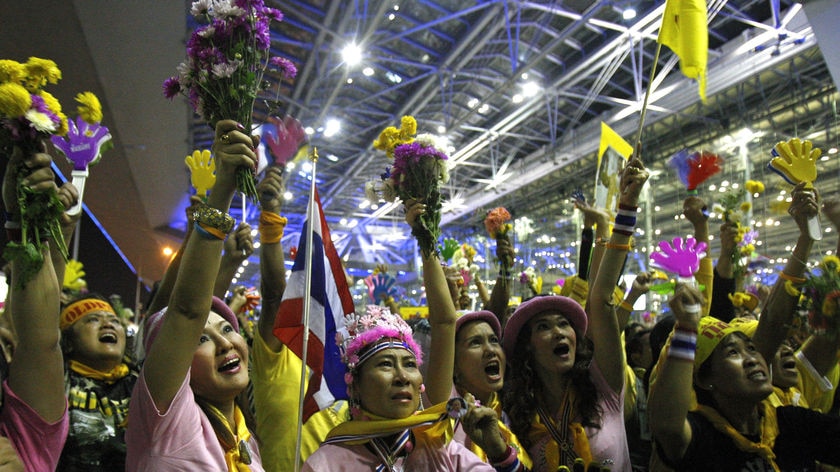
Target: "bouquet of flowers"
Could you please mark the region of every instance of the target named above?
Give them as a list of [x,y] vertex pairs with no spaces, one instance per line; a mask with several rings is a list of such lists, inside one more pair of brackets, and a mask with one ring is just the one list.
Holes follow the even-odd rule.
[[[220,119],[233,119],[244,126],[246,130],[251,130],[254,104],[258,94],[268,86],[263,80],[264,71],[270,67],[277,69],[285,78],[293,78],[298,71],[291,62],[283,58],[270,56],[271,37],[269,28],[272,21],[282,21],[283,15],[280,10],[266,7],[263,0],[198,0],[193,3],[190,12],[202,24],[193,31],[187,43],[187,59],[177,67],[178,75],[164,80],[164,96],[171,99],[180,94],[186,96],[194,110],[213,128]],[[237,187],[253,201],[258,201],[252,169],[242,168],[238,172]]]
[[[25,64],[10,60],[0,60],[0,150],[10,156],[16,147],[26,155],[44,150],[44,141],[53,135],[65,135],[68,130],[67,117],[62,113],[59,101],[44,89],[47,84],[56,84],[61,77],[61,71],[52,60],[30,57]],[[67,250],[60,228],[59,219],[64,209],[55,191],[47,193],[33,193],[22,181],[28,174],[24,169],[18,172],[17,197],[20,214],[21,241],[11,241],[7,245],[3,256],[8,260],[18,259],[21,267],[21,283],[25,284],[43,265],[42,241],[50,236],[66,260]]]
[[[485,227],[491,237],[497,240],[507,238],[508,233],[513,229],[513,225],[509,222],[512,218],[510,213],[503,207],[498,207],[489,211],[484,221]],[[513,261],[508,258],[503,258],[499,261],[501,266],[500,270],[505,276],[505,278],[509,276]]]
[[537,275],[536,270],[532,266],[528,266],[520,275],[520,283],[527,286],[530,291],[532,296],[539,295],[541,292],[543,281],[542,277]]
[[416,120],[411,116],[404,116],[401,120],[401,128],[389,127],[382,131],[378,139],[374,141],[374,148],[385,151],[387,156],[393,160],[393,165],[387,168],[379,183],[368,183],[365,188],[369,198],[376,201],[380,195],[385,201],[394,202],[397,198],[404,203],[412,201],[420,202],[426,205],[426,210],[419,218],[420,228],[411,230],[424,256],[438,253],[437,242],[441,235],[440,224],[442,203],[441,186],[448,181],[447,155],[444,151],[445,147],[435,135],[423,134],[414,137],[417,129]]
[[724,221],[735,224],[737,228],[736,242],[737,250],[732,253],[732,264],[735,277],[740,278],[746,274],[750,259],[755,251],[755,244],[758,234],[747,225],[742,224],[743,215],[752,209],[751,203],[745,200],[746,194],[758,195],[764,191],[764,186],[760,181],[748,180],[743,188],[733,189],[725,193],[714,207],[715,212],[721,215]]
[[840,333],[840,259],[836,256],[825,256],[817,268],[806,274],[806,281],[800,289],[803,296],[801,302],[808,318],[808,323],[812,331],[817,334],[826,334],[835,339]]

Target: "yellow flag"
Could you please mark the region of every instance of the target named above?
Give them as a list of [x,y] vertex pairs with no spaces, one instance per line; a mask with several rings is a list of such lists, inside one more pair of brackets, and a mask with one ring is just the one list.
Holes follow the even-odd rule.
[[680,69],[686,77],[698,80],[700,98],[705,104],[706,100],[706,71],[708,51],[708,42],[707,9],[705,0],[667,0],[657,41],[671,49],[680,58]]
[[601,121],[601,135],[598,155],[599,163],[607,148],[611,147],[618,153],[626,159],[633,153],[633,146],[625,140],[609,126],[605,123]]

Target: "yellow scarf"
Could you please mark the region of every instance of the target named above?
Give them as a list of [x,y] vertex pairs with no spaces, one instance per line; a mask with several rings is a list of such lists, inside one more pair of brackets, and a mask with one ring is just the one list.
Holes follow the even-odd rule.
[[225,459],[229,472],[251,472],[249,465],[252,461],[251,451],[248,442],[252,436],[248,429],[242,413],[238,406],[234,404],[234,418],[235,434],[227,419],[218,409],[211,405],[205,404],[209,409],[223,424],[234,438],[234,445],[229,444],[217,435],[221,445],[225,452]]
[[71,370],[83,376],[97,380],[103,380],[109,383],[113,383],[123,378],[129,374],[130,370],[127,364],[122,363],[109,371],[105,372],[94,369],[80,362],[73,360],[69,360],[69,366]]
[[755,443],[746,438],[739,432],[723,417],[713,408],[703,405],[698,405],[694,410],[706,418],[719,431],[731,438],[738,449],[745,452],[755,454],[765,459],[776,471],[780,470],[775,461],[775,454],[773,450],[776,438],[779,433],[775,408],[766,402],[762,402],[763,414],[761,424],[760,443]]
[[352,445],[364,444],[374,437],[379,437],[394,434],[411,428],[415,439],[418,444],[423,443],[434,445],[444,445],[452,439],[452,427],[450,421],[441,421],[448,418],[446,410],[446,403],[444,402],[427,409],[420,411],[409,417],[397,419],[383,418],[363,410],[363,414],[367,419],[347,421],[333,428],[327,435],[326,442],[341,443]]
[[[525,449],[520,443],[518,439],[502,420],[502,407],[497,394],[494,391],[489,401],[483,405],[496,411],[499,418],[498,422],[498,426],[501,434],[506,443],[516,449],[519,460],[528,470],[532,469],[532,462],[530,457]],[[482,460],[489,463],[489,459],[483,449],[470,440],[468,448]]]

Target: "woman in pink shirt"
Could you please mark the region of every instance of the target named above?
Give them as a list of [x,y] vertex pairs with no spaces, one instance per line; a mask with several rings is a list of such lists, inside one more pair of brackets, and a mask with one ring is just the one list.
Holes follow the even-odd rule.
[[187,239],[178,274],[167,309],[152,316],[146,323],[147,356],[132,395],[126,437],[127,449],[126,470],[174,471],[193,470],[263,471],[257,446],[244,417],[248,409],[240,407],[236,399],[249,382],[247,345],[239,333],[237,319],[222,301],[211,296],[219,267],[225,236],[233,229],[234,221],[227,213],[236,188],[236,171],[238,167],[255,168],[257,139],[247,135],[242,125],[230,120],[221,120],[216,126],[214,149],[216,168],[216,182],[206,202],[197,206],[193,213],[193,232]]

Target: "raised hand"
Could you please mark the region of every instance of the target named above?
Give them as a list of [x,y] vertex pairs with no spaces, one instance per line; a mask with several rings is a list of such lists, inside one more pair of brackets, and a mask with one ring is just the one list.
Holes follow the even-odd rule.
[[226,240],[224,244],[225,256],[230,258],[234,261],[240,263],[249,257],[254,251],[251,227],[247,222],[241,222]]
[[673,244],[666,241],[662,241],[658,244],[661,252],[653,252],[650,256],[653,265],[667,271],[677,273],[679,277],[686,278],[691,278],[699,268],[699,262],[705,255],[705,250],[708,245],[704,242],[697,242],[695,238],[689,237],[684,241],[680,236],[673,239]]
[[396,295],[396,289],[394,286],[396,282],[395,278],[386,273],[380,273],[373,277],[372,278],[372,296],[375,301],[383,300]]
[[619,199],[619,203],[628,206],[637,206],[639,196],[643,187],[649,176],[649,173],[642,162],[638,157],[633,157],[627,164],[622,172],[619,186],[620,192]]
[[191,184],[196,190],[196,195],[203,198],[206,197],[207,193],[214,185],[216,180],[215,171],[215,162],[209,150],[194,150],[192,154],[185,157],[185,163],[190,170],[191,174]]
[[282,197],[284,190],[283,177],[283,173],[281,168],[274,166],[269,166],[265,172],[263,179],[258,183],[257,188],[258,193],[262,210],[279,214],[282,207]]

